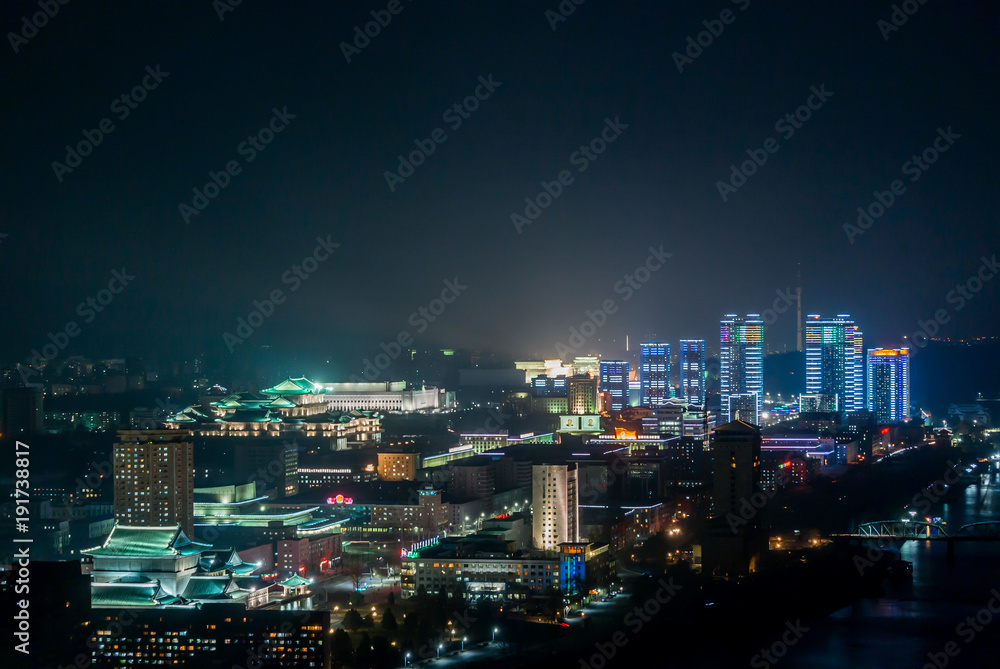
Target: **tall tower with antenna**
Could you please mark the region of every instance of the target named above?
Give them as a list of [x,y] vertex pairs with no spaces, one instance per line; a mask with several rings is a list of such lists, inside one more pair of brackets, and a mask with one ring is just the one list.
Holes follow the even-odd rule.
[[802,298],[801,277],[801,262],[799,262],[797,269],[797,285],[796,289],[797,301],[797,329],[796,350],[801,353],[803,350],[803,330],[802,309],[801,296]]

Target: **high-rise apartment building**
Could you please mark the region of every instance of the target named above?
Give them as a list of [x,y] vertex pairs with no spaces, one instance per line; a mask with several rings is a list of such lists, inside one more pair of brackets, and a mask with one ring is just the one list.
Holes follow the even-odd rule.
[[[757,314],[751,314],[743,318],[730,313],[721,322],[720,388],[721,398],[721,412],[725,421],[735,420],[738,412],[739,419],[754,425],[760,425],[760,415],[763,404],[763,322]],[[752,412],[748,410],[752,404]]]
[[543,550],[557,550],[559,543],[579,541],[579,496],[578,469],[575,463],[568,464],[550,464],[532,465],[532,501],[533,543],[534,547]]
[[666,343],[650,343],[640,343],[640,380],[641,394],[640,405],[646,407],[653,407],[663,405],[670,396],[670,345]]
[[679,361],[680,373],[680,387],[681,397],[689,402],[702,406],[705,404],[706,394],[705,386],[706,378],[705,347],[705,340],[683,339],[680,343],[680,357]]
[[600,391],[609,393],[611,399],[610,410],[619,411],[628,406],[628,381],[630,364],[626,361],[618,360],[605,360],[600,362]]
[[193,497],[194,485],[193,448],[190,430],[170,430],[123,430],[118,432],[118,441],[113,450],[114,492],[114,515],[119,524],[127,526],[154,527],[170,527],[179,524],[188,536],[193,536]]
[[761,474],[761,452],[762,440],[760,430],[755,426],[743,421],[734,421],[718,427],[711,434],[713,460],[713,517],[724,517],[731,513],[740,518],[741,501],[745,500],[749,503],[752,495],[760,490]]
[[234,445],[235,455],[234,477],[239,483],[256,481],[259,494],[264,494],[274,498],[288,497],[299,493],[299,478],[298,459],[299,447],[296,441],[277,437],[242,438]]
[[873,412],[879,424],[905,421],[909,419],[910,394],[909,387],[909,349],[869,349],[867,371],[867,409]]
[[818,315],[809,315],[805,324],[806,394],[818,396],[820,403],[819,411],[841,411],[847,413],[863,410],[865,384],[863,338],[860,329],[848,315],[839,315],[834,318],[823,318]]

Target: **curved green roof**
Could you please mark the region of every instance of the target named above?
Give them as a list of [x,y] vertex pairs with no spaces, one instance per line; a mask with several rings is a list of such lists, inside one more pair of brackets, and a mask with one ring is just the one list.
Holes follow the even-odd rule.
[[301,586],[306,585],[310,583],[310,581],[296,574],[295,574],[290,577],[284,581],[280,582],[279,585],[286,587],[292,588]]
[[142,607],[156,607],[159,603],[156,597],[166,595],[160,589],[159,582],[154,582],[150,584],[93,584],[91,588],[91,606],[95,608]]
[[296,379],[289,378],[273,387],[260,391],[264,394],[271,395],[293,395],[316,394],[321,392],[320,387],[305,377],[295,378]]

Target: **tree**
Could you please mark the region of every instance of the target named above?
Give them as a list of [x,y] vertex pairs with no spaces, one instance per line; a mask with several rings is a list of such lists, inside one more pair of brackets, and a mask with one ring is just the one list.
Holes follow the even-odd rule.
[[395,616],[391,610],[386,609],[383,615],[381,623],[382,628],[388,635],[393,633],[398,629],[398,624]]
[[391,607],[395,604],[395,598],[394,593],[390,591],[390,592],[387,599],[387,605]]
[[392,648],[388,640],[382,636],[378,636],[373,640],[372,647],[372,665],[373,669],[389,669],[398,666],[399,662],[397,654]]
[[335,632],[332,639],[332,651],[334,664],[339,665],[345,665],[351,663],[353,656],[353,645],[347,632],[343,628],[338,628]]
[[365,601],[365,595],[361,592],[352,592],[349,596],[348,600],[348,604],[352,606],[359,606],[363,605]]
[[358,560],[354,559],[347,565],[347,572],[351,580],[354,592],[358,590],[361,581],[363,577],[363,566]]
[[363,626],[366,628],[374,628],[375,624],[374,616],[369,612],[363,619]]
[[352,608],[344,615],[343,625],[347,630],[354,631],[360,629],[363,625],[363,621],[358,611]]
[[370,669],[373,657],[372,650],[372,642],[367,632],[363,632],[355,650],[353,666],[357,669]]

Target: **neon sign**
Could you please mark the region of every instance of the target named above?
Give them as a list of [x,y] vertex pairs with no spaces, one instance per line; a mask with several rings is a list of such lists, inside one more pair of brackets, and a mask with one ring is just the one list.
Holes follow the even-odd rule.
[[353,504],[353,497],[346,497],[341,494],[339,494],[334,497],[328,497],[327,502],[329,504]]

